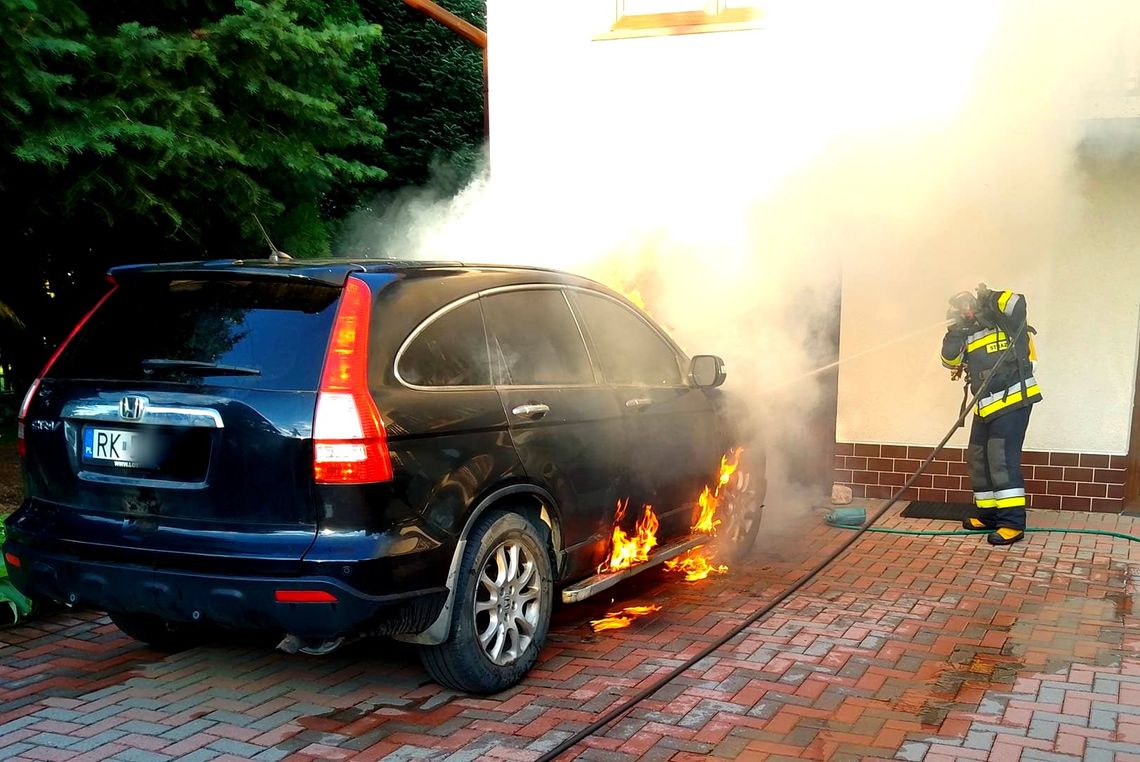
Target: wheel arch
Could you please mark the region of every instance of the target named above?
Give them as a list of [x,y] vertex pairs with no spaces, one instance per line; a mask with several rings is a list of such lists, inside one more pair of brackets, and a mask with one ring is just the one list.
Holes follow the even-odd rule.
[[469,513],[465,521],[454,550],[445,585],[449,591],[440,613],[430,626],[422,632],[395,636],[398,640],[425,645],[437,645],[446,641],[450,631],[460,565],[470,532],[478,520],[490,510],[507,507],[513,512],[533,518],[547,527],[550,533],[552,560],[556,578],[564,564],[564,557],[560,516],[553,496],[544,488],[526,482],[498,485],[483,496]]

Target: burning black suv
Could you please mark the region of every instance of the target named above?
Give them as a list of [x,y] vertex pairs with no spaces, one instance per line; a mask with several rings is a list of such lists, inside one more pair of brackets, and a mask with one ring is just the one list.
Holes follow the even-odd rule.
[[[590,579],[607,559],[618,502],[654,506],[663,548],[679,548],[689,534],[697,498],[725,453],[750,435],[720,389],[724,364],[709,354],[688,359],[652,320],[612,290],[587,279],[540,269],[381,261],[217,261],[114,268],[110,289],[56,352],[26,395],[18,417],[27,499],[8,520],[4,554],[13,583],[29,596],[106,611],[123,632],[161,648],[179,647],[215,628],[276,631],[286,650],[322,653],[357,635],[387,635],[420,644],[424,665],[436,680],[455,689],[486,693],[512,686],[532,667],[546,636],[556,586],[567,600],[580,599],[609,583]],[[750,447],[749,482],[738,484],[720,530],[741,548],[753,541],[764,491],[762,454]]]

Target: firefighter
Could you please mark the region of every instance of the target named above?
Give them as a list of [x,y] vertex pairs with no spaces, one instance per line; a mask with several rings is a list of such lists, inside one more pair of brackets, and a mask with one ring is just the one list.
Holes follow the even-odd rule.
[[983,283],[974,295],[966,291],[951,299],[952,308],[948,317],[954,319],[943,340],[941,359],[956,380],[965,373],[971,393],[977,394],[983,380],[1003,355],[1010,353],[989,383],[986,393],[976,402],[969,441],[967,459],[978,515],[964,520],[963,526],[968,529],[990,529],[987,539],[991,545],[1008,545],[1022,540],[1026,526],[1026,497],[1021,465],[1021,453],[1032,407],[1043,398],[1033,371],[1036,357],[1032,339],[1033,329],[1026,324],[1026,300],[1022,294],[987,289]]

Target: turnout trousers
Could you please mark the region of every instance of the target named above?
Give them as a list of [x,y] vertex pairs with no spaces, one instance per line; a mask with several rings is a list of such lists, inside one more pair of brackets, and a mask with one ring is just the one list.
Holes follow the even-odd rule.
[[972,486],[979,519],[989,529],[1005,528],[1021,531],[1026,529],[1026,503],[1025,484],[1021,467],[1021,455],[1032,406],[1026,406],[986,419],[975,415],[971,429],[967,457]]

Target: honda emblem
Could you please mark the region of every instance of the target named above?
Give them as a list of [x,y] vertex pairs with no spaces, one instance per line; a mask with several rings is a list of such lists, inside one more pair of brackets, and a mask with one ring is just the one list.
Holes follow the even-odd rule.
[[135,395],[127,395],[120,400],[119,409],[120,417],[125,420],[138,421],[144,416],[147,406],[148,400],[145,396]]

